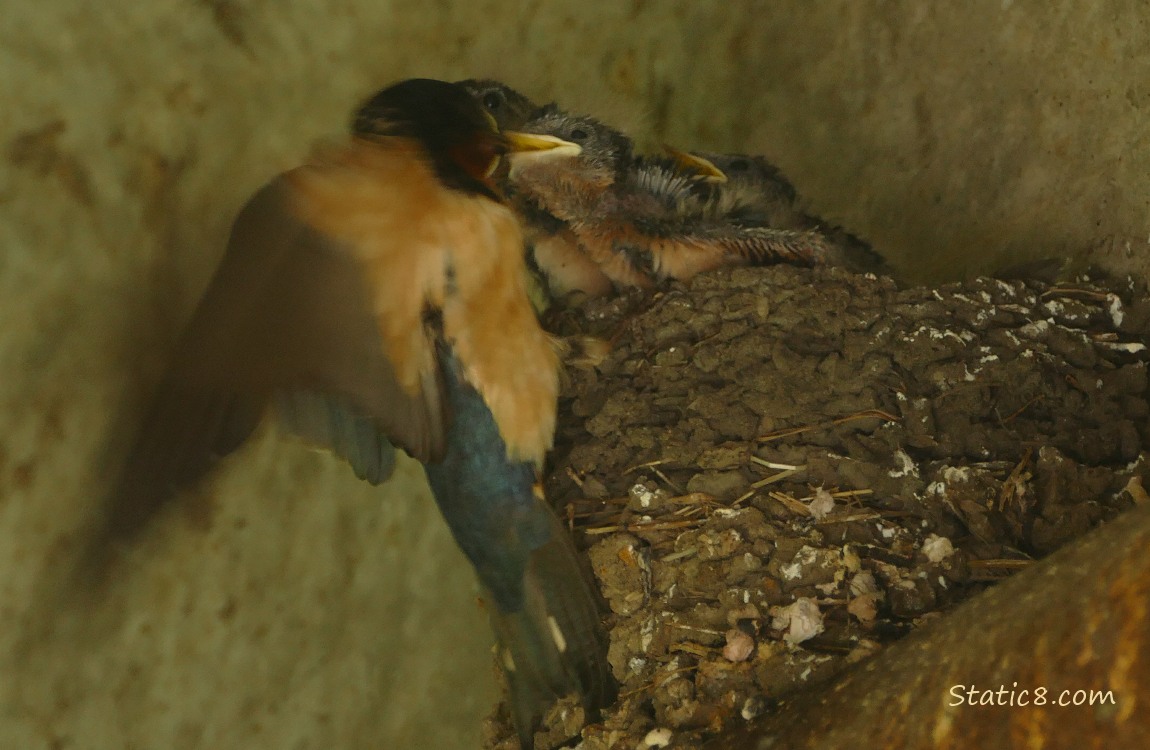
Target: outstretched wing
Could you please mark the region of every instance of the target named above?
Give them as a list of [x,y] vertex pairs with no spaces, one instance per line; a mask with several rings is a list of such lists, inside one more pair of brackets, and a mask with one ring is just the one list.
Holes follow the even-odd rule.
[[377,484],[390,476],[395,444],[421,460],[436,460],[444,451],[445,409],[438,367],[422,367],[417,384],[401,383],[386,351],[370,288],[360,259],[350,248],[301,219],[299,180],[308,177],[304,168],[272,180],[246,204],[235,221],[226,253],[175,352],[110,502],[108,522],[114,535],[125,536],[140,528],[169,496],[200,479],[221,457],[234,450],[251,434],[269,405],[276,404],[290,428],[344,457],[361,477]]

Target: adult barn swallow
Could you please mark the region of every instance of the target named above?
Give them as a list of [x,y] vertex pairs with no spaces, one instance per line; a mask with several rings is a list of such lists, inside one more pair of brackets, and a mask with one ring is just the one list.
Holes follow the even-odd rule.
[[216,462],[246,441],[271,405],[292,430],[342,456],[362,479],[379,484],[391,474],[396,445],[422,462],[436,502],[483,585],[508,678],[513,716],[522,745],[528,746],[540,715],[555,699],[575,693],[592,712],[614,698],[597,599],[569,537],[541,493],[538,474],[554,433],[558,388],[558,360],[528,301],[520,225],[491,182],[492,169],[508,151],[563,148],[559,140],[503,132],[463,88],[444,82],[416,78],[385,88],[359,109],[348,141],[322,148],[309,164],[276,177],[249,200],[235,220],[225,255],[178,345],[113,499],[109,534],[122,540],[135,534],[165,499],[199,480]]
[[522,128],[525,132],[552,136],[578,145],[580,149],[560,148],[546,158],[526,153],[510,155],[510,177],[516,207],[523,215],[544,214],[554,219],[563,231],[554,231],[552,237],[570,237],[569,249],[583,253],[614,285],[648,287],[665,278],[684,279],[722,265],[781,262],[809,265],[824,261],[825,241],[818,233],[743,224],[731,218],[741,210],[736,193],[722,192],[719,184],[702,193],[697,187],[711,176],[699,172],[673,168],[666,161],[635,158],[630,138],[593,118],[569,114],[548,106]]
[[475,98],[494,119],[501,130],[516,130],[535,116],[542,108],[520,92],[501,82],[489,79],[467,79],[455,82]]

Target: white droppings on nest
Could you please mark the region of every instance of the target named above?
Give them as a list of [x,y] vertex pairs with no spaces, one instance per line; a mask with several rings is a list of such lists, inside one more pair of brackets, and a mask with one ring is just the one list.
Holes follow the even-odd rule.
[[646,734],[638,746],[638,750],[646,750],[650,748],[663,748],[669,745],[673,737],[673,733],[671,729],[663,727],[659,727],[651,730]]
[[804,544],[798,551],[790,563],[781,566],[780,571],[785,579],[790,580],[795,580],[800,578],[803,574],[804,567],[814,564],[818,559],[820,550]]
[[922,547],[922,551],[929,561],[933,563],[938,563],[955,553],[953,545],[949,539],[932,533],[924,541]]
[[992,302],[992,298],[990,294],[984,290],[980,290],[978,293],[979,298],[983,304],[989,304]]
[[975,380],[976,378],[975,374],[971,373],[967,365],[965,363],[963,366],[964,370],[963,379],[966,382],[970,382]]
[[994,354],[987,354],[979,359],[979,364],[985,364],[998,361],[999,359],[998,355]]
[[647,662],[645,658],[635,656],[628,659],[628,668],[632,673],[637,674],[641,673],[646,666]]
[[877,618],[878,612],[878,602],[881,597],[878,592],[869,592],[854,597],[847,603],[847,612],[863,623],[868,623],[872,622]]
[[969,467],[958,467],[948,466],[943,469],[943,479],[948,483],[961,483],[971,480],[971,471]]
[[[653,640],[653,636],[655,632],[657,623],[656,619],[653,615],[643,623],[640,630],[640,639],[641,651],[645,653]],[[670,617],[670,613],[663,613],[665,616]]]
[[[1035,353],[1030,349],[1024,349],[1020,354],[1020,358],[1030,359],[1035,357]],[[1014,342],[1019,343],[1016,338]]]
[[1028,338],[1037,338],[1047,333],[1050,328],[1050,322],[1046,320],[1034,320],[1022,326],[1018,329],[1019,333]]
[[1112,324],[1116,329],[1121,326],[1124,319],[1124,313],[1121,300],[1115,293],[1107,293],[1106,298],[1108,304],[1107,308],[1111,319]]
[[[997,308],[993,306],[981,309],[975,317],[975,322],[980,324],[997,315]],[[987,295],[988,299],[985,301],[989,302],[989,296]]]
[[879,588],[873,573],[869,571],[860,571],[851,578],[849,585],[849,590],[852,596],[858,597],[867,594],[875,594],[879,593]]
[[1096,343],[1108,349],[1132,354],[1144,351],[1146,348],[1145,344],[1134,342],[1114,342],[1100,341]]
[[934,481],[928,485],[925,491],[927,495],[943,496],[946,492],[946,483],[939,481]]
[[705,531],[700,533],[697,538],[700,545],[700,559],[724,559],[737,552],[743,541],[743,535],[736,529],[730,528],[722,531]]
[[741,717],[745,720],[749,721],[762,714],[767,705],[761,696],[749,696],[744,702],[740,712]]
[[900,478],[905,476],[918,477],[919,473],[918,467],[905,451],[900,448],[894,453],[894,458],[899,467],[888,471],[888,475],[893,478]]
[[[1065,314],[1065,307],[1060,300],[1048,300],[1043,303],[1043,308],[1052,315]],[[1077,316],[1070,315],[1072,316],[1066,316],[1073,321]]]
[[931,338],[938,340],[946,338],[953,338],[957,340],[965,346],[971,343],[976,338],[974,334],[968,330],[964,329],[958,330],[949,330],[939,331],[936,329],[931,329]]
[[835,509],[835,501],[833,496],[826,488],[820,487],[815,490],[813,499],[807,506],[809,512],[812,518],[816,520],[821,520],[827,517]]
[[841,552],[843,566],[849,573],[856,574],[862,570],[862,560],[852,545],[847,545],[842,548]]
[[897,533],[897,528],[881,523],[876,523],[876,527],[880,534],[885,539],[891,539],[895,537]]
[[643,483],[637,483],[630,488],[628,493],[631,498],[644,508],[650,508],[662,495],[662,491],[657,489],[653,490]]
[[1001,291],[1014,298],[1017,294],[1015,286],[1001,279],[994,279],[994,281]]
[[755,652],[755,643],[752,637],[739,628],[732,628],[726,632],[726,641],[722,651],[723,657],[729,661],[736,663],[745,661]]
[[782,639],[789,644],[794,645],[801,643],[823,632],[824,628],[823,617],[814,599],[807,597],[802,597],[795,600],[792,604],[785,607],[772,607],[769,612],[772,618],[771,627],[776,630],[787,630]]
[[1085,343],[1089,343],[1093,340],[1088,332],[1079,327],[1072,327],[1056,321],[1052,318],[1048,318],[1045,322],[1049,325],[1062,330],[1076,337]]

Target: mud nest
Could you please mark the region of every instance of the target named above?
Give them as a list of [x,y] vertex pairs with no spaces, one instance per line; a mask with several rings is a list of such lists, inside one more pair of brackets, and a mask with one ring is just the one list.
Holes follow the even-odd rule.
[[[781,267],[719,270],[653,295],[636,293],[564,310],[549,322],[560,333],[608,337],[613,351],[594,369],[571,369],[547,483],[548,494],[582,537],[610,612],[610,664],[620,684],[620,701],[582,732],[582,748],[698,747],[727,728],[763,714],[798,689],[809,690],[978,592],[1146,499],[1140,480],[1148,440],[1147,368],[1150,303],[1131,285],[1087,281],[1063,284],[985,279],[937,288],[898,289],[892,281],[843,271]],[[560,703],[536,738],[537,747],[561,747],[579,733],[581,713]],[[510,747],[512,733],[501,708],[488,723],[487,746]]]

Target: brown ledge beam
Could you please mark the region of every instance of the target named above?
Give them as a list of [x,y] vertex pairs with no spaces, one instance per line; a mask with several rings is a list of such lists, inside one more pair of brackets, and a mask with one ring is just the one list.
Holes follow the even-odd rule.
[[1150,507],[1140,507],[960,607],[820,690],[792,699],[762,719],[706,745],[709,749],[832,748],[1023,748],[1041,750],[1060,748],[1149,748],[1150,739]]

